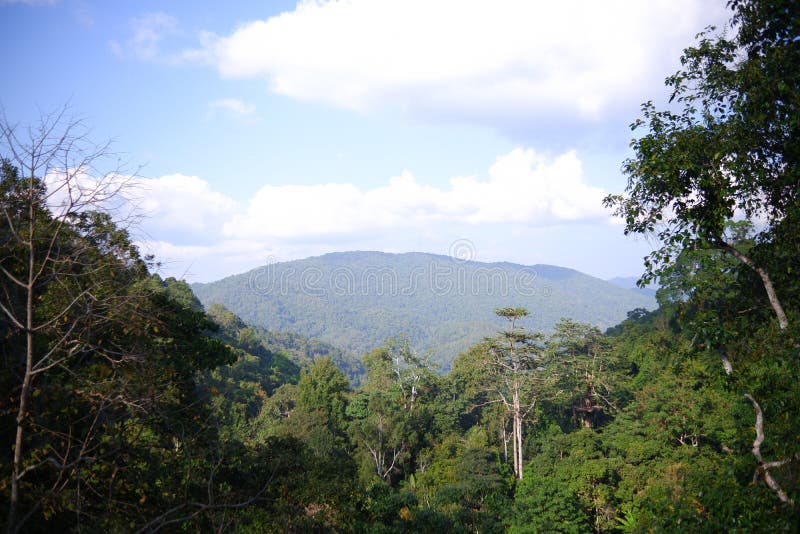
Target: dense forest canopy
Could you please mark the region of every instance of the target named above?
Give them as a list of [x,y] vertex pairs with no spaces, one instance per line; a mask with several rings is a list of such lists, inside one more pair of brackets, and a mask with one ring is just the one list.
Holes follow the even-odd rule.
[[673,102],[667,111],[645,103],[631,157],[624,165],[629,187],[605,201],[624,219],[626,233],[658,235],[660,246],[646,261],[643,282],[658,278],[658,310],[634,309],[606,332],[573,318],[561,318],[547,334],[531,329],[530,310],[512,305],[482,311],[501,328],[459,354],[446,374],[405,336],[391,338],[364,354],[360,366],[327,344],[250,325],[221,304],[204,309],[185,282],[153,274],[153,259],[140,255],[118,213],[108,207],[126,191],[116,171],[99,172],[108,148],[88,145],[80,125],[60,115],[46,116],[26,143],[13,126],[3,122],[0,176],[0,386],[5,393],[0,401],[0,511],[7,532],[145,532],[168,531],[263,532],[675,532],[796,532],[800,526],[800,365],[800,284],[800,205],[798,172],[800,117],[800,8],[789,0],[731,0],[732,34],[706,32],[684,53],[681,70],[667,80]]

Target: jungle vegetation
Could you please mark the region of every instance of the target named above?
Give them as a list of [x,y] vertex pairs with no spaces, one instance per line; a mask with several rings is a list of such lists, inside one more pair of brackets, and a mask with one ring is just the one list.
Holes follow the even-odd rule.
[[681,70],[666,80],[673,100],[666,110],[647,102],[634,125],[633,155],[622,167],[629,181],[625,192],[605,199],[632,234],[657,235],[659,244],[645,262],[642,283],[659,280],[658,309],[630,309],[625,320],[604,330],[574,318],[560,318],[548,333],[531,327],[531,310],[514,303],[480,310],[497,331],[461,351],[446,372],[407,337],[395,336],[363,354],[360,368],[328,344],[254,327],[220,304],[204,308],[184,281],[158,277],[153,258],[140,255],[114,202],[125,191],[118,172],[97,172],[108,148],[87,145],[80,124],[52,114],[24,137],[4,123],[0,192],[0,441],[0,516],[7,532],[636,532],[796,532],[800,527],[800,313],[800,142],[800,11],[790,0],[731,0],[733,32],[706,31],[683,55]]

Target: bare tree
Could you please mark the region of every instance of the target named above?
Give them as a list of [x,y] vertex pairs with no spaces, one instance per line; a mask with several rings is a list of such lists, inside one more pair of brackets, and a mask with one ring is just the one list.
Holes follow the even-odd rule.
[[[52,436],[64,442],[69,454],[57,454],[53,448],[49,454],[29,457],[25,451],[26,435],[33,426],[30,405],[35,383],[43,374],[62,368],[71,359],[93,349],[85,340],[86,329],[97,328],[97,322],[108,319],[97,312],[102,309],[114,309],[120,296],[106,290],[102,271],[109,265],[97,261],[98,248],[124,265],[136,256],[110,234],[111,213],[126,206],[124,191],[129,183],[108,143],[95,145],[88,140],[87,131],[81,121],[69,118],[66,107],[55,113],[43,115],[34,127],[22,128],[8,120],[4,112],[0,116],[0,157],[2,161],[0,180],[0,231],[3,239],[0,245],[0,317],[6,325],[6,336],[16,346],[7,348],[6,357],[18,389],[13,392],[16,410],[7,530],[14,533],[34,511],[35,507],[20,519],[21,483],[24,477],[46,466],[59,472],[54,490],[61,486],[68,474],[81,464],[91,460],[91,448],[87,441],[71,436]],[[107,349],[103,356],[113,359],[120,356]],[[89,422],[89,428],[97,427],[99,420]],[[116,402],[110,398],[100,402]]]

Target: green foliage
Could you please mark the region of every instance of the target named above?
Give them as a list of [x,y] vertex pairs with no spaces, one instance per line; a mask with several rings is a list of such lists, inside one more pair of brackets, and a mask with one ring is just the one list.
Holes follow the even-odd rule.
[[[583,509],[576,493],[576,481],[572,479],[572,473],[564,473],[562,465],[557,463],[554,470],[540,464],[542,457],[538,455],[529,468],[535,472],[534,476],[529,475],[519,483],[516,489],[514,503],[514,523],[509,532],[553,532],[576,533],[589,531],[589,518]],[[558,462],[558,460],[548,456],[543,460],[549,462]]]
[[[228,367],[217,369],[212,377],[218,381],[225,380],[231,381],[235,384],[244,381],[254,382],[268,395],[276,388],[285,383],[296,383],[299,378],[300,368],[285,353],[271,349],[262,332],[247,325],[230,311],[219,305],[211,305],[208,311],[208,316],[218,328],[216,337],[231,347],[238,357],[236,363]],[[219,388],[220,384],[213,386]]]
[[609,196],[604,201],[626,220],[626,233],[657,234],[661,246],[646,259],[644,282],[664,273],[682,251],[698,248],[725,248],[726,222],[737,216],[764,221],[760,241],[767,241],[781,226],[796,225],[800,200],[798,189],[800,156],[796,141],[800,127],[800,51],[797,45],[797,8],[788,1],[731,1],[736,36],[713,35],[713,27],[701,34],[697,45],[686,49],[681,59],[682,69],[665,80],[677,110],[658,111],[651,101],[642,106],[643,118],[632,124],[632,129],[647,128],[647,132],[633,140],[634,157],[626,161],[623,168],[629,179],[625,195]]
[[426,459],[424,469],[419,472],[415,479],[416,492],[422,503],[448,518],[465,531],[500,532],[504,530],[507,510],[510,504],[510,480],[498,470],[499,459],[496,450],[488,447],[485,434],[479,427],[475,427],[465,436],[451,434],[444,436],[441,442],[435,446]]
[[297,394],[298,406],[311,410],[322,410],[333,424],[342,427],[344,420],[344,414],[347,400],[346,396],[349,386],[347,379],[330,358],[323,358],[314,362],[309,369],[302,372],[297,388]]
[[330,344],[292,332],[271,332],[257,326],[249,325],[228,309],[219,303],[211,303],[208,307],[207,313],[220,326],[227,337],[226,341],[269,362],[265,365],[275,368],[275,372],[280,374],[273,380],[278,385],[289,380],[296,381],[297,377],[289,379],[289,375],[297,375],[300,367],[308,367],[318,358],[331,358],[340,370],[346,373],[352,384],[358,385],[364,372],[362,365],[357,361]]
[[[0,405],[3,422],[3,480],[0,490],[8,503],[12,472],[9,454],[16,448],[13,428],[21,446],[21,465],[14,521],[8,529],[61,530],[89,525],[98,530],[127,530],[157,515],[197,489],[195,474],[205,469],[206,456],[196,449],[208,437],[199,424],[207,413],[195,400],[194,373],[234,361],[234,355],[222,342],[210,336],[215,327],[200,310],[187,285],[150,276],[125,230],[118,228],[107,213],[84,210],[54,218],[42,200],[46,190],[34,178],[23,182],[5,162],[0,187],[3,212],[2,231],[6,236],[27,227],[28,245],[16,237],[0,243],[3,270],[2,285],[6,312],[0,319],[3,342],[2,388],[8,392]],[[30,304],[22,305],[18,277],[37,281],[29,292]],[[39,277],[24,276],[25,257],[35,265]],[[14,317],[25,317],[33,326],[27,333]],[[26,407],[21,419],[12,419],[17,405]],[[185,479],[163,476],[167,472],[187,474]],[[34,366],[26,371],[26,357]],[[27,203],[31,210],[17,209]]]
[[556,325],[554,334],[548,338],[546,362],[541,371],[548,379],[542,395],[550,405],[565,404],[570,406],[569,416],[572,423],[583,427],[592,428],[601,424],[617,410],[616,399],[620,395],[618,371],[624,369],[619,360],[610,350],[610,343],[605,339],[597,328],[567,319],[563,319]]

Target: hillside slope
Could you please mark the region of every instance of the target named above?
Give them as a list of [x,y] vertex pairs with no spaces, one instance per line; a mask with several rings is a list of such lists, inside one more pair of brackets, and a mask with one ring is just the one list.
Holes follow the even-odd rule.
[[270,330],[293,331],[328,342],[357,356],[389,338],[405,334],[420,351],[429,351],[446,367],[459,352],[501,328],[504,324],[493,315],[496,307],[525,306],[532,313],[526,322],[526,328],[548,332],[561,317],[568,317],[604,328],[622,321],[630,309],[656,307],[653,298],[570,269],[546,265],[525,266],[509,263],[482,263],[423,253],[390,254],[377,252],[345,252],[274,264],[206,284],[195,284],[191,287],[203,304],[221,303],[248,323]]
[[345,353],[340,349],[319,339],[311,339],[296,332],[280,332],[268,331],[260,327],[246,324],[242,319],[219,303],[213,303],[206,306],[208,317],[221,328],[216,335],[236,350],[258,359],[261,367],[271,370],[266,374],[272,377],[272,382],[262,384],[262,388],[271,394],[273,388],[285,383],[296,383],[300,375],[300,369],[308,366],[318,358],[329,357],[348,377],[352,386],[358,386],[364,370],[359,357]]

